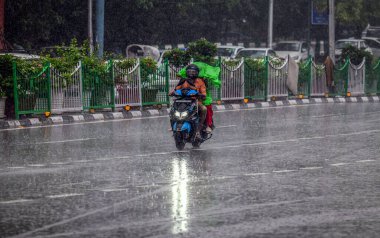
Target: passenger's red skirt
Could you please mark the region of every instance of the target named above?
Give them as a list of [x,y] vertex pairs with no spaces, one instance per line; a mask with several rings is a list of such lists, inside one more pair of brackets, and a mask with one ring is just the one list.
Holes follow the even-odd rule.
[[212,121],[213,116],[213,112],[212,105],[208,105],[207,107],[206,105],[207,111],[206,120],[206,124],[208,127],[212,127],[213,123],[213,119]]

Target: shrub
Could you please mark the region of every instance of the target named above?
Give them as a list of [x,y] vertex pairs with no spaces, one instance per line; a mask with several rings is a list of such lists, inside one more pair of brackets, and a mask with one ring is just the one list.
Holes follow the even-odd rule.
[[342,50],[342,60],[345,60],[346,58],[350,58],[350,62],[351,60],[352,64],[357,65],[361,63],[364,57],[365,59],[366,57],[366,63],[367,65],[371,65],[373,60],[373,55],[363,49],[359,49],[353,46],[349,45]]
[[184,66],[188,65],[191,59],[191,56],[190,56],[188,51],[187,50],[183,50],[176,48],[175,49],[168,51],[165,52],[163,58],[168,60],[171,64],[178,68],[184,67]]
[[188,53],[194,60],[195,61],[200,61],[211,65],[215,65],[216,60],[215,59],[217,53],[217,49],[216,45],[208,41],[204,38],[189,43],[188,52]]

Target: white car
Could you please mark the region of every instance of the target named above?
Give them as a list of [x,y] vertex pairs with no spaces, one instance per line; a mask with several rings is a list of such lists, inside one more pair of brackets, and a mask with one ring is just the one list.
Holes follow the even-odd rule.
[[[277,43],[274,49],[278,56],[282,58],[286,58],[289,54],[296,62],[298,62],[302,60],[306,60],[308,57],[308,50],[307,43],[303,41],[282,41],[278,43]],[[310,48],[310,56],[314,58],[314,52],[312,48]]]
[[365,42],[364,40],[360,39],[348,38],[350,39],[343,39],[336,41],[335,46],[335,52],[336,60],[338,60],[341,58],[342,50],[348,46],[350,45],[358,49],[363,49],[368,52],[372,54],[372,51]]
[[372,37],[362,37],[362,38],[368,46],[369,47],[371,48],[372,52],[375,57],[380,57],[380,38]]
[[274,57],[278,57],[276,53],[273,49],[269,48],[246,48],[239,50],[239,51],[236,56],[236,58],[248,57],[251,58],[261,58],[267,56]]
[[223,59],[234,59],[236,56],[239,50],[243,49],[245,47],[241,46],[235,46],[219,45],[221,46],[217,46],[217,56],[222,58]]
[[0,55],[10,55],[14,57],[16,57],[22,59],[28,59],[26,60],[33,59],[39,59],[40,57],[40,56],[32,54],[31,54],[24,52],[0,52]]

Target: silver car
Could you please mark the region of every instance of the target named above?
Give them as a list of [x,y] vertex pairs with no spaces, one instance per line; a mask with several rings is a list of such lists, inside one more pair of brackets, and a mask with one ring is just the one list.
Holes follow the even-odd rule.
[[245,48],[240,50],[239,50],[238,54],[237,52],[236,58],[247,58],[245,57],[254,58],[259,58],[267,56],[274,57],[278,57],[276,53],[273,49],[269,48]]
[[[274,49],[281,58],[285,58],[289,55],[291,57],[297,62],[301,61],[302,60],[306,60],[308,57],[308,50],[307,43],[303,41],[282,41],[278,42],[274,48]],[[309,52],[311,57],[314,57],[314,51],[311,47]]]

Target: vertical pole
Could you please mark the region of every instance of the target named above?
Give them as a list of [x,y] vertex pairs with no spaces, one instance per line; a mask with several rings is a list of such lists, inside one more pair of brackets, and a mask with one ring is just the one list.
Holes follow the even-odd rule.
[[47,63],[47,67],[48,67],[46,70],[47,83],[48,87],[48,112],[51,112],[51,106],[52,102],[51,95],[51,77],[50,79],[51,75],[50,72],[51,68],[51,64],[49,63]]
[[309,77],[308,84],[308,96],[310,99],[311,95],[312,81],[313,76],[312,69],[313,65],[313,61],[311,56],[309,56],[309,64],[308,62],[309,67],[308,72],[309,76],[308,79]]
[[273,34],[273,0],[269,0],[269,13],[268,30],[268,47],[271,48],[272,48]]
[[19,108],[18,93],[17,86],[18,88],[17,77],[16,62],[14,61],[12,62],[13,78],[13,90],[14,94],[15,112],[15,116],[18,121],[19,118]]
[[[111,88],[110,86],[111,100],[112,106],[111,106],[113,113],[115,110],[115,89],[114,72],[113,61],[112,59],[110,60],[109,61],[110,66],[109,64],[110,69],[109,67],[110,72],[109,72],[108,76],[111,77]],[[107,80],[108,82],[108,79]]]
[[104,12],[105,0],[97,0],[96,9],[96,41],[98,49],[98,57],[101,58],[103,57],[104,41]]
[[266,79],[265,86],[265,90],[264,101],[267,101],[268,95],[268,90],[269,86],[268,88],[269,78],[269,60],[268,56],[265,56],[264,64],[265,68],[265,81]]
[[93,30],[92,19],[93,11],[92,1],[94,0],[88,0],[88,36],[90,51],[90,55],[92,55],[94,51],[93,34]]
[[170,81],[169,76],[169,64],[168,59],[165,59],[164,63],[165,69],[165,82],[166,86],[165,84],[166,95],[167,107],[170,107],[169,92],[170,89],[169,88]]
[[311,38],[310,40],[311,36],[310,37],[311,33],[311,10],[312,12],[311,0],[309,0],[308,3],[308,26],[307,41],[308,49],[307,47],[308,57],[310,57],[310,52],[311,42]]
[[5,4],[5,0],[0,0],[0,50],[4,49],[5,47],[4,28],[4,16],[5,12],[4,8]]
[[335,11],[334,0],[329,0],[329,55],[330,57],[333,61],[335,64]]

